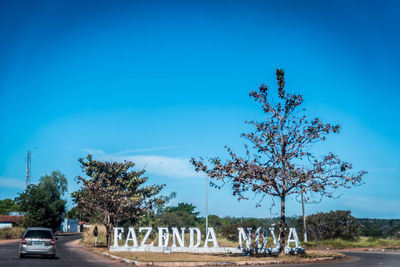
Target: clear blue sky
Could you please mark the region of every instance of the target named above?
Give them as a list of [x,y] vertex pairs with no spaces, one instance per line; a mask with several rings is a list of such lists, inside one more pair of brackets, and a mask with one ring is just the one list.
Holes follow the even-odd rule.
[[[333,136],[315,148],[317,153],[332,152],[353,163],[356,170],[368,170],[364,185],[353,189],[338,191],[339,200],[324,199],[321,203],[306,205],[307,213],[349,208],[356,217],[400,218],[400,114],[399,110],[400,84],[400,5],[394,1],[96,1],[2,1],[0,5],[0,199],[13,198],[24,189],[26,152],[32,150],[32,182],[36,183],[42,175],[58,169],[68,177],[70,193],[78,189],[74,178],[81,174],[78,158],[90,152],[98,159],[134,160],[139,168],[146,168],[150,183],[167,183],[164,193],[177,192],[175,203],[182,201],[193,203],[204,214],[205,181],[203,177],[196,175],[188,160],[191,156],[225,156],[224,144],[240,151],[242,142],[239,134],[249,129],[244,126],[244,120],[263,119],[260,107],[248,97],[248,92],[263,83],[275,88],[275,68],[285,69],[288,91],[304,94],[308,116],[319,116],[323,121],[342,124],[342,134]],[[271,202],[268,198],[262,208],[255,208],[256,201],[237,202],[228,187],[222,190],[210,189],[209,211],[218,215],[266,217],[272,216],[267,209]],[[288,204],[288,215],[301,215],[300,204],[291,199]]]

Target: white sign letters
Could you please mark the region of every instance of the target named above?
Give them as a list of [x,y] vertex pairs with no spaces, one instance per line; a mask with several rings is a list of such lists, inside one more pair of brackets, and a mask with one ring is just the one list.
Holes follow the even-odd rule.
[[[253,234],[252,228],[238,228],[239,248],[229,247],[219,247],[216,234],[213,228],[209,227],[203,243],[201,241],[201,232],[199,228],[180,228],[172,227],[171,230],[167,227],[161,227],[157,228],[158,236],[158,243],[156,247],[153,242],[149,242],[149,238],[153,230],[153,227],[142,227],[138,229],[138,234],[145,232],[144,236],[139,245],[136,233],[133,227],[128,227],[125,237],[125,241],[122,246],[120,244],[123,240],[124,228],[120,227],[114,227],[114,245],[109,249],[112,251],[124,251],[173,252],[211,253],[240,253],[254,250],[259,253],[279,253],[280,238],[276,239],[273,229],[257,228]],[[290,228],[286,247],[285,248],[285,253],[300,253],[305,251],[300,245],[295,228]],[[274,243],[268,248],[267,240],[268,234],[268,229]],[[185,244],[185,233],[189,233],[189,244]],[[289,246],[293,243],[295,244],[295,249]],[[255,246],[253,246],[252,237],[254,236]],[[172,244],[170,244],[170,233],[172,236]]]

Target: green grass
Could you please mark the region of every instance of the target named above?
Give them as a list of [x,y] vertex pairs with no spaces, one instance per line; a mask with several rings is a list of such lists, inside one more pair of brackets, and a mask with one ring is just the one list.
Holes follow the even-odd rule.
[[327,248],[332,249],[338,249],[361,248],[400,248],[400,239],[394,239],[367,237],[361,237],[357,240],[351,241],[340,239],[333,239],[317,241],[306,242],[302,242],[301,245],[305,248],[317,248],[323,249]]

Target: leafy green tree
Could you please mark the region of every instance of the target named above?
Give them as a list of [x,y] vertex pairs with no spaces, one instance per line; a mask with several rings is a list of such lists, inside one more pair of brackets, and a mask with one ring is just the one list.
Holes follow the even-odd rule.
[[163,225],[171,227],[189,227],[194,226],[196,225],[196,221],[194,217],[190,216],[190,214],[184,211],[180,210],[179,211],[169,212],[163,212],[163,213],[159,215],[159,217]]
[[165,211],[160,214],[159,217],[162,223],[170,227],[184,227],[195,226],[199,221],[199,217],[198,219],[199,212],[195,211],[196,207],[191,204],[182,202],[175,206],[165,208]]
[[165,196],[161,196],[159,197],[160,201],[154,204],[154,208],[155,214],[160,214],[165,211],[168,207],[167,206],[172,200],[176,198],[176,192],[173,192],[169,194],[171,195]]
[[180,202],[177,206],[169,207],[165,210],[168,212],[176,212],[180,211],[188,214],[196,220],[197,219],[200,212],[194,211],[196,210],[196,206],[192,205],[192,204]]
[[84,213],[86,212],[82,210],[77,206],[76,206],[72,208],[68,211],[68,217],[72,219],[77,219],[88,222],[91,221],[92,221],[91,218],[92,216],[90,214]]
[[68,211],[68,217],[72,219],[81,219],[81,212],[77,206],[76,206],[72,208]]
[[359,233],[363,236],[376,237],[394,237],[399,238],[400,236],[400,219],[380,219],[362,218],[358,218],[357,220],[361,225],[361,233]]
[[68,185],[66,177],[59,171],[53,171],[50,175],[46,175],[40,178],[40,184],[46,188],[46,190],[48,190],[52,192],[57,192],[62,196],[68,189]]
[[0,200],[0,215],[5,215],[10,212],[12,212],[19,211],[20,209],[18,205],[16,204],[14,200],[6,198],[7,199]]
[[254,193],[260,197],[259,205],[266,197],[271,196],[272,200],[278,199],[280,203],[280,256],[284,255],[286,220],[286,198],[291,195],[298,195],[303,191],[307,198],[315,196],[322,196],[333,197],[333,190],[342,187],[349,188],[360,183],[365,171],[353,173],[351,163],[341,160],[338,156],[331,153],[320,156],[312,152],[311,148],[318,142],[326,140],[327,134],[340,132],[340,126],[323,123],[319,118],[307,119],[305,115],[301,115],[303,100],[301,95],[288,93],[285,88],[284,72],[280,69],[276,70],[278,89],[275,94],[265,85],[261,85],[258,90],[250,92],[250,96],[260,105],[265,116],[263,121],[255,121],[245,122],[255,127],[253,132],[243,133],[242,137],[248,140],[250,147],[245,144],[245,155],[241,156],[233,152],[231,148],[226,148],[230,158],[226,160],[216,157],[210,158],[206,161],[201,159],[190,159],[197,171],[205,172],[212,180],[212,184],[218,187],[228,183],[232,185],[233,195],[240,200],[249,199],[248,191]]
[[[332,211],[325,213],[321,212],[316,214],[309,215],[307,218],[307,230],[308,236],[310,240],[322,240],[329,239],[340,238],[348,240],[353,240],[359,237],[361,228],[361,224],[352,216],[350,211],[346,210],[338,210],[336,211]],[[302,218],[298,218],[298,225],[302,225]],[[302,234],[303,228],[301,227],[297,227],[300,231],[299,234]]]
[[112,161],[108,162],[98,161],[94,160],[90,154],[85,158],[79,159],[83,170],[89,178],[78,176],[78,183],[82,184],[80,190],[71,194],[80,209],[86,213],[96,215],[104,224],[106,228],[107,246],[111,245],[111,236],[114,225],[118,224],[128,219],[133,218],[137,221],[147,215],[153,213],[153,205],[163,201],[155,197],[162,189],[165,185],[144,185],[148,178],[142,176],[145,170],[137,171],[132,170],[135,164],[133,162],[127,161],[121,163]]
[[32,184],[27,187],[25,191],[19,194],[15,201],[22,211],[25,211],[27,216],[26,226],[33,226],[48,227],[54,230],[61,224],[65,210],[66,201],[62,199],[63,194],[67,191],[67,179],[60,171],[53,171],[50,175],[46,175],[42,177],[37,185]]
[[214,227],[216,229],[220,229],[221,226],[223,226],[224,220],[218,216],[216,215],[209,215],[208,218],[208,223],[210,227]]
[[248,228],[257,229],[258,227],[262,227],[264,225],[260,225],[257,221],[250,218],[247,219],[239,223],[237,223],[233,225],[226,225],[221,227],[220,234],[226,238],[232,241],[237,241],[238,235],[238,227],[242,227],[246,229]]
[[[121,226],[125,228],[126,229],[134,225],[137,227],[151,227],[156,228],[164,224],[161,218],[161,214],[163,214],[168,207],[167,205],[175,198],[176,198],[176,194],[177,193],[173,192],[170,195],[166,196],[162,196],[158,197],[158,200],[153,203],[153,211],[152,213],[148,213],[143,216],[139,218],[132,217],[125,220],[123,220],[118,224]],[[153,232],[152,235],[154,234]]]

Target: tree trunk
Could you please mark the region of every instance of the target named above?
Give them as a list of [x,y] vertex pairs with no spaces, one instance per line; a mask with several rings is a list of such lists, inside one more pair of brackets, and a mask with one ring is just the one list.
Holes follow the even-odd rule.
[[107,247],[110,247],[111,245],[111,239],[113,226],[112,224],[108,224],[107,228],[106,226],[107,236]]
[[113,225],[110,219],[110,215],[107,215],[106,230],[106,246],[109,247],[111,246],[111,237]]
[[285,246],[285,230],[286,226],[285,209],[285,196],[282,196],[281,199],[281,211],[280,228],[280,232],[279,236],[280,242],[279,249],[280,247],[279,256],[284,256],[285,250],[284,252]]

